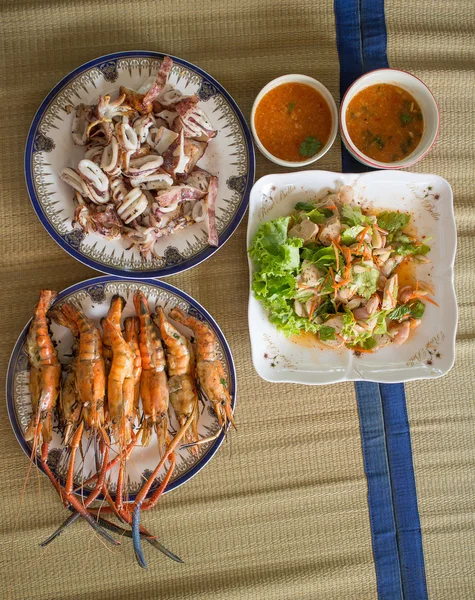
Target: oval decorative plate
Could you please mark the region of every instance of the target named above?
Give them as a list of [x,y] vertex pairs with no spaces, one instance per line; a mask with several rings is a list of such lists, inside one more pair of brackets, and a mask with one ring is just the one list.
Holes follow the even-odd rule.
[[[95,233],[86,233],[71,226],[74,213],[73,190],[58,177],[63,167],[75,167],[84,154],[84,147],[74,145],[71,134],[73,114],[67,107],[71,105],[96,103],[100,95],[110,94],[116,96],[121,85],[136,89],[151,75],[156,73],[165,54],[145,51],[127,51],[102,56],[79,67],[60,81],[43,101],[34,118],[28,135],[25,154],[25,176],[30,199],[40,220],[53,239],[74,258],[99,271],[129,278],[156,278],[174,274],[195,266],[211,256],[217,249],[208,245],[207,234],[201,222],[156,242],[155,250],[159,256],[144,260],[136,248],[130,249],[121,239],[110,241]],[[211,142],[199,165],[219,177],[216,217],[220,247],[226,242],[239,224],[247,208],[250,189],[253,183],[255,162],[254,151],[249,130],[241,111],[226,90],[208,74],[190,63],[172,56],[174,64],[169,79],[170,83],[187,95],[196,93],[204,110],[218,134]]]
[[[102,276],[76,284],[60,292],[55,304],[72,301],[97,323],[106,314],[113,294],[121,294],[127,301],[123,314],[124,318],[135,313],[132,301],[133,293],[138,289],[143,291],[147,297],[151,311],[162,305],[166,313],[174,306],[178,306],[187,313],[205,321],[215,333],[218,343],[218,355],[223,363],[234,408],[236,393],[236,376],[232,355],[226,339],[214,319],[197,301],[173,286],[162,281],[152,282],[144,280],[134,281],[107,276]],[[28,322],[18,338],[12,353],[7,374],[7,405],[10,421],[17,439],[27,456],[31,456],[31,444],[24,441],[24,434],[32,413],[29,389],[29,370],[25,344],[30,322]],[[185,449],[178,450],[175,472],[165,491],[170,491],[186,482],[206,465],[223,442],[225,435],[223,431],[215,440],[198,446],[197,456]],[[127,490],[131,501],[143,483],[143,478],[149,476],[159,461],[158,448],[155,432],[148,447],[136,446],[127,465]],[[64,482],[68,464],[69,452],[62,444],[61,433],[56,419],[53,428],[53,439],[50,445],[48,463],[54,474]],[[200,393],[199,438],[211,436],[219,431],[218,420],[208,400]],[[71,359],[72,337],[70,331],[52,322],[51,330],[61,363],[66,365]],[[86,452],[84,462],[77,456],[75,469],[77,485],[96,472],[93,447]],[[177,431],[177,423],[171,409],[170,433]],[[191,332],[178,324],[173,323],[181,332],[191,338]],[[115,494],[115,478],[112,470],[110,493]],[[151,492],[155,489],[163,476],[164,470],[153,484]],[[87,495],[92,489],[85,486],[82,494]],[[87,443],[83,440],[83,451],[87,450]]]

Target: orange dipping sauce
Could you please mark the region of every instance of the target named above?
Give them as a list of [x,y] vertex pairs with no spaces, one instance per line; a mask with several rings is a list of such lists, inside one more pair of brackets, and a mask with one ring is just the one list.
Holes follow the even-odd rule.
[[284,83],[271,90],[262,98],[257,106],[254,117],[254,124],[257,135],[263,146],[274,156],[283,160],[295,162],[304,161],[317,154],[325,145],[329,139],[332,128],[332,118],[329,106],[321,94],[310,85],[299,83]]
[[389,84],[376,84],[361,90],[349,103],[345,117],[349,136],[356,147],[365,155],[380,162],[390,163],[402,160],[414,151],[420,143],[424,128],[423,116],[420,107],[411,94],[397,86]]

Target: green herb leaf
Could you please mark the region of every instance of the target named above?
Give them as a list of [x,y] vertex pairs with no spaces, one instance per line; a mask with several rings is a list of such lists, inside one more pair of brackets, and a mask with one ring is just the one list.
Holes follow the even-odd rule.
[[176,339],[180,339],[180,338],[179,334],[175,333],[173,333],[173,337]]
[[310,290],[300,289],[296,291],[294,298],[300,302],[303,303],[307,302],[309,300],[315,296],[314,292]]
[[[319,209],[310,203],[300,202],[296,204],[295,209],[298,211],[305,212],[305,216],[314,223],[319,224],[323,223],[327,218],[326,214],[328,211],[328,209]],[[333,214],[330,210],[329,213]]]
[[294,109],[295,108],[295,104],[294,102],[290,102],[288,105],[287,113],[290,115]]
[[376,319],[376,323],[373,330],[373,335],[381,335],[387,333],[387,327],[386,323],[387,313],[386,311],[381,311],[375,315]]
[[328,297],[314,312],[313,319],[315,319],[318,315],[324,319],[328,318],[330,316],[335,314],[335,309],[333,303]]
[[341,218],[342,222],[347,224],[351,226],[360,225],[371,224],[372,220],[364,215],[359,207],[347,204],[343,204],[341,208]]
[[413,121],[413,117],[411,114],[407,113],[400,113],[400,120],[403,125],[405,125],[410,123]]
[[426,243],[425,245],[424,243],[419,246],[416,249],[414,253],[416,255],[425,255],[429,253],[431,248]]
[[315,204],[308,202],[298,202],[295,206],[295,210],[303,211],[308,212],[312,211],[316,208]]
[[377,342],[375,338],[371,336],[364,340],[362,346],[363,348],[369,350],[374,348],[377,344]]
[[319,329],[318,334],[320,338],[321,341],[335,340],[335,328],[334,328],[330,326],[322,325]]
[[385,145],[385,141],[382,139],[380,135],[376,135],[378,136],[375,136],[372,142],[373,143],[374,143],[381,149],[383,149]]
[[388,241],[391,245],[396,253],[402,256],[415,255],[425,255],[430,251],[430,247],[426,244],[420,244],[411,240],[406,234],[396,232],[388,235]]
[[392,320],[399,320],[408,315],[411,315],[411,311],[410,307],[405,305],[402,305],[397,307],[388,313],[387,318],[391,319]]
[[361,273],[353,273],[353,282],[357,287],[357,294],[364,297],[368,299],[376,292],[378,280],[380,275],[379,270],[375,269],[369,269]]
[[355,242],[358,234],[362,232],[365,228],[361,225],[354,225],[356,226],[345,228],[347,229],[342,230],[341,235],[341,244],[349,246]]
[[225,387],[227,387],[227,383],[225,379],[224,378],[220,378],[220,383]]
[[411,312],[411,316],[416,319],[421,319],[425,311],[425,306],[422,301],[418,300],[417,301],[411,302],[409,305]]
[[378,215],[377,218],[378,225],[382,228],[390,232],[402,229],[407,226],[410,221],[410,215],[405,213],[386,211]]
[[377,343],[371,332],[367,331],[355,337],[354,337],[353,341],[348,343],[349,348],[355,348],[371,349],[375,347]]
[[347,338],[352,338],[354,334],[354,326],[356,323],[353,313],[350,311],[346,311],[342,316],[343,323],[343,327],[341,333],[342,337]]
[[334,250],[333,246],[325,247],[317,246],[316,244],[311,246],[304,248],[302,252],[302,259],[308,261],[312,263],[319,268],[327,269],[331,266],[335,266],[336,262],[335,250]]
[[300,145],[299,152],[302,156],[306,157],[310,157],[315,155],[319,150],[322,146],[321,142],[317,138],[312,136],[308,136]]

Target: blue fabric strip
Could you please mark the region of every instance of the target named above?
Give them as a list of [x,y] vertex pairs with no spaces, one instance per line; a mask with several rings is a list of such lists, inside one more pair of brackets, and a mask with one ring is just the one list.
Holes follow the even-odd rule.
[[368,501],[378,594],[379,600],[403,600],[401,575],[396,534],[396,526],[393,509],[391,483],[386,445],[382,403],[377,384],[360,381],[355,384],[357,396],[365,471],[368,482]]
[[[410,435],[403,384],[380,385],[369,382],[357,382],[356,389],[361,428],[365,470],[368,481],[368,499],[379,599],[427,600],[427,595],[422,540],[417,502]],[[340,93],[342,99],[350,84],[366,72],[378,68],[388,68],[386,51],[387,41],[384,12],[384,0],[334,0],[337,35],[337,44],[340,60]],[[369,169],[354,159],[342,144],[342,167],[344,172],[363,172]]]
[[422,539],[418,509],[410,433],[403,384],[380,384],[379,387],[383,410],[386,434],[386,440],[391,478],[393,501],[395,515],[399,556],[404,598],[408,600],[426,600],[428,596],[426,581]]

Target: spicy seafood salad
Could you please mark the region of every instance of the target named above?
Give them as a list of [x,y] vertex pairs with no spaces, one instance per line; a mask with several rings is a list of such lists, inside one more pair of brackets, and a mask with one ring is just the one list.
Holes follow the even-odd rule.
[[215,211],[218,187],[218,177],[196,166],[206,151],[209,141],[217,135],[204,111],[199,107],[197,95],[186,96],[167,81],[174,63],[170,57],[165,57],[156,76],[149,77],[137,91],[121,86],[116,99],[111,99],[111,95],[100,96],[97,104],[73,107],[72,137],[75,144],[84,147],[84,156],[74,168],[63,168],[60,174],[61,179],[75,190],[76,207],[73,224],[87,232],[95,232],[109,239],[124,238],[130,247],[137,246],[144,260],[155,254],[154,247],[157,240],[199,222],[205,222],[208,230],[208,244],[218,246]]
[[432,284],[414,278],[410,285],[399,285],[399,274],[403,268],[415,262],[429,263],[430,239],[417,239],[409,230],[411,214],[388,211],[373,214],[355,203],[353,187],[343,185],[338,192],[329,194],[321,200],[309,202],[298,202],[292,215],[261,223],[249,252],[255,268],[251,290],[268,312],[269,320],[287,336],[310,332],[316,334],[320,342],[329,347],[350,349],[357,353],[372,352],[390,344],[399,346],[408,340],[411,330],[419,326],[424,314],[426,302],[437,304],[431,297],[435,293]]

